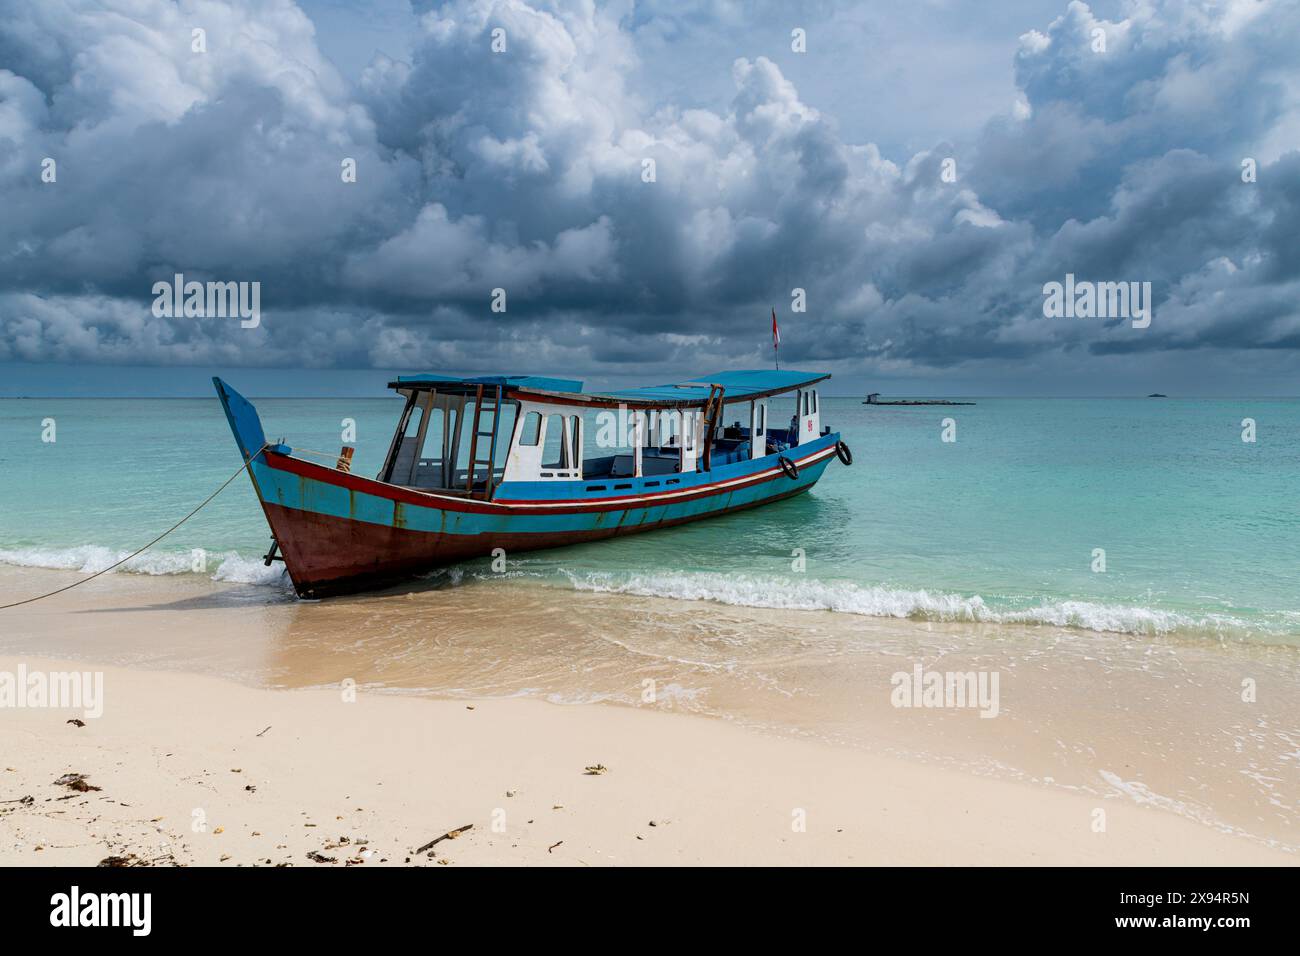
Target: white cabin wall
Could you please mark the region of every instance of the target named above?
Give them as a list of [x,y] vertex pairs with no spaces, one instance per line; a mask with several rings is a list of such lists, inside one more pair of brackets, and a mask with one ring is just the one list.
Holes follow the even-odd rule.
[[763,457],[766,451],[766,427],[767,403],[764,398],[750,403],[750,412],[751,459]]
[[820,435],[820,414],[817,390],[813,389],[806,389],[799,392],[799,435],[796,444],[805,444],[812,441]]
[[632,412],[633,443],[633,453],[634,477],[641,477],[643,473],[643,449],[646,443],[647,429],[647,414],[640,410]]
[[[503,475],[502,481],[576,480],[582,478],[582,444],[583,433],[582,412],[576,408],[520,401],[518,412]],[[548,429],[560,428],[563,459],[568,463],[568,468],[543,468]],[[536,445],[523,445],[529,413],[536,413],[541,416]],[[574,440],[573,417],[579,418],[577,441]]]
[[575,412],[574,416],[566,420],[568,424],[567,432],[572,436],[571,461],[573,472],[572,478],[580,480],[583,476],[585,431],[586,422],[581,412]]
[[[548,406],[530,402],[521,401],[502,480],[507,481],[531,481],[540,480],[541,467],[545,444],[545,431]],[[522,441],[528,429],[528,417],[530,413],[536,413],[541,416],[536,445],[523,445]]]
[[702,415],[696,410],[683,410],[681,414],[681,463],[680,472],[684,474],[695,472],[700,448],[700,432],[702,425]]

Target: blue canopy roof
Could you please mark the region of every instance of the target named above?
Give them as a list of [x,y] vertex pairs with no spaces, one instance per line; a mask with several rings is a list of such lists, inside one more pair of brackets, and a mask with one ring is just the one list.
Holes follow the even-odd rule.
[[736,370],[720,372],[679,383],[602,392],[600,397],[635,403],[674,402],[702,403],[708,398],[709,385],[721,385],[725,392],[725,399],[748,399],[793,390],[829,378],[829,373],[792,370]]
[[703,405],[708,398],[710,385],[721,385],[724,390],[724,401],[749,400],[798,389],[829,378],[831,373],[793,370],[735,370],[723,371],[678,383],[583,394],[581,381],[535,376],[489,376],[457,378],[430,373],[402,376],[389,385],[393,388],[413,387],[471,389],[479,385],[504,385],[508,390],[543,393],[551,397],[571,399],[574,404],[622,403],[658,407],[672,406],[681,407]]
[[430,372],[412,375],[399,376],[396,381],[389,384],[390,388],[408,387],[414,385],[422,385],[430,387],[445,386],[476,386],[480,384],[493,386],[500,385],[517,388],[530,388],[564,392],[581,393],[584,382],[578,380],[522,375],[481,376],[458,378]]

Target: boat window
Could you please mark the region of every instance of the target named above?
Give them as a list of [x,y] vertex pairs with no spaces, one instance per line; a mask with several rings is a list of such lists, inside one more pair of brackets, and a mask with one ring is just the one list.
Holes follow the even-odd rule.
[[818,411],[818,394],[816,390],[811,391],[812,401],[812,411],[815,415]]
[[424,416],[424,407],[420,398],[416,400],[406,421],[406,426],[398,443],[388,480],[400,484],[409,484],[417,458],[419,430]]
[[541,414],[535,411],[531,411],[525,416],[520,434],[519,442],[520,446],[536,446],[539,441],[541,426]]
[[443,471],[444,448],[443,427],[444,409],[432,403],[435,397],[431,394],[426,397],[422,426],[413,443],[418,443],[418,451],[408,477],[404,482],[416,487],[440,487],[444,485],[445,477]]
[[807,390],[802,393],[802,411],[805,416],[810,413],[810,394]]
[[[501,407],[498,414],[500,419],[497,425],[497,442],[494,466],[497,471],[503,470],[508,457],[511,438],[518,413],[518,402],[512,401],[506,401]],[[489,415],[485,415],[484,425],[490,429]],[[485,453],[479,457],[486,457]]]
[[405,433],[405,437],[410,438],[414,438],[418,435],[421,423],[424,413],[424,408],[423,404],[417,402],[412,409],[412,413],[408,421]]
[[680,413],[676,410],[664,410],[656,414],[653,429],[654,443],[662,447],[669,447],[675,445],[676,424],[680,422]]
[[766,404],[760,403],[757,409],[757,430],[761,433],[766,431]]
[[545,434],[545,447],[543,453],[543,468],[554,469],[565,469],[569,468],[567,445],[565,438],[565,416],[557,413],[548,416]]
[[432,459],[441,461],[443,455],[444,421],[444,410],[440,407],[434,406],[429,409],[428,416],[429,421],[424,430],[424,439],[421,451],[421,459]]

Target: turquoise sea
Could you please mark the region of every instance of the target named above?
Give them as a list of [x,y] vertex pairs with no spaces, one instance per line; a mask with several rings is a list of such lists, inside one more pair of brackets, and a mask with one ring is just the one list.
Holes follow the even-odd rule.
[[[851,469],[834,462],[811,495],[690,526],[579,547],[513,557],[510,574],[534,584],[778,608],[824,609],[843,614],[945,621],[1011,621],[1133,634],[1184,633],[1226,640],[1300,645],[1300,399],[979,399],[970,407],[869,407],[854,399],[823,399],[822,421],[841,431],[857,459]],[[238,468],[238,455],[216,399],[0,399],[0,563],[95,571],[129,553],[178,520]],[[269,534],[247,480],[241,476],[201,514],[124,569],[138,574],[192,574],[193,548],[208,553],[207,577],[264,586],[268,600],[292,600],[275,567],[261,565]],[[402,405],[395,399],[256,399],[268,434],[298,447],[337,452],[344,418],[356,420],[358,473],[377,471]],[[459,569],[448,580],[489,573],[485,562]],[[943,442],[944,419],[954,419],[956,441]],[[1243,419],[1255,422],[1255,442],[1243,441]],[[41,440],[53,418],[55,442]]]

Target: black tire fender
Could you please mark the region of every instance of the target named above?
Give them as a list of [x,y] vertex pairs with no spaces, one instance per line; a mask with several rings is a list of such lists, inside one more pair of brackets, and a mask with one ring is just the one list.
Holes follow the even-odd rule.
[[851,466],[853,462],[853,456],[848,446],[842,441],[837,441],[835,448],[836,455],[843,464],[847,466]]
[[798,469],[794,462],[785,456],[780,456],[778,459],[780,466],[785,475],[792,480],[798,478]]

